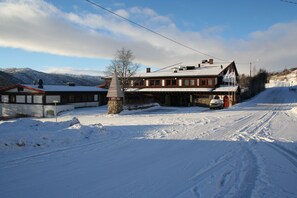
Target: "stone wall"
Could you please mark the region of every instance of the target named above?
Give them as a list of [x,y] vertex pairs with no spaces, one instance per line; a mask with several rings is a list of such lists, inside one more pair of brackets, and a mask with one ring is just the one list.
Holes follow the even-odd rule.
[[123,101],[121,100],[109,100],[108,103],[108,114],[116,114],[120,113],[123,109]]
[[210,99],[208,98],[197,98],[195,102],[196,105],[201,106],[209,106]]

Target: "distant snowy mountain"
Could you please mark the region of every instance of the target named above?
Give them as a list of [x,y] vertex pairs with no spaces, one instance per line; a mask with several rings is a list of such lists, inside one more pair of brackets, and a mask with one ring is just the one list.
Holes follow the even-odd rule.
[[0,69],[0,86],[5,86],[11,84],[22,83],[27,84],[31,84],[35,81],[42,79],[45,84],[52,85],[62,85],[67,83],[68,82],[73,82],[77,85],[90,86],[95,86],[103,83],[104,82],[101,77],[97,76],[80,75],[64,74],[57,74],[40,72],[29,68],[11,68],[7,69]]

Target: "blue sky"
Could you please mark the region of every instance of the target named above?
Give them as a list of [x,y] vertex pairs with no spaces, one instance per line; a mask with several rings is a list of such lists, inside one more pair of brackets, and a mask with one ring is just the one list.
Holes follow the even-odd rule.
[[[0,0],[0,68],[15,67],[27,67],[41,71],[64,73],[84,73],[94,75],[100,74],[110,62],[118,48],[124,47],[133,50],[135,57],[135,61],[146,67],[160,68],[180,62],[186,64],[195,65],[201,60],[209,57],[191,51],[161,38],[124,21],[102,10],[91,5],[83,0],[62,1],[58,0]],[[105,0],[93,0],[97,3],[123,16],[198,50],[227,61],[235,60],[240,73],[249,73],[249,62],[253,62],[253,66],[271,71],[277,71],[286,68],[297,67],[296,59],[297,55],[297,5],[276,0],[222,1],[194,0],[174,1],[164,0],[160,1],[134,0],[129,1]]]

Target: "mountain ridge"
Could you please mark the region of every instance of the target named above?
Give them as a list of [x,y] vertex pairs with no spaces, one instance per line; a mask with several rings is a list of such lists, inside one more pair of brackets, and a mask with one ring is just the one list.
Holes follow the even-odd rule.
[[80,75],[70,74],[65,74],[47,73],[38,71],[28,68],[7,68],[3,69],[0,69],[0,86],[6,86],[14,84],[32,84],[40,79],[42,79],[44,83],[44,84],[51,85],[64,85],[68,83],[68,82],[72,82],[76,84],[76,85],[87,86],[95,86],[104,83],[104,80],[99,76]]

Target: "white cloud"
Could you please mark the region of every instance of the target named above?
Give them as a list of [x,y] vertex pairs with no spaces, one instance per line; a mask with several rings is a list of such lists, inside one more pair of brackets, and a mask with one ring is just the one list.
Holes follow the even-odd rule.
[[[78,13],[69,13],[63,12],[54,6],[42,0],[12,0],[0,2],[0,46],[7,47],[19,48],[30,51],[42,52],[67,56],[86,57],[112,59],[117,49],[124,47],[131,49],[134,53],[136,57],[136,61],[142,64],[157,67],[162,67],[179,62],[191,64],[196,64],[207,57],[189,50],[133,25],[108,13],[104,14],[97,14],[84,12]],[[276,70],[281,66],[285,67],[296,66],[295,62],[297,53],[297,22],[277,24],[264,31],[256,31],[250,35],[250,39],[240,40],[224,40],[214,32],[221,32],[224,27],[217,26],[209,28],[200,32],[186,32],[178,29],[169,17],[159,15],[153,10],[148,8],[134,7],[126,10],[123,9],[115,10],[115,12],[138,22],[182,43],[209,54],[229,60],[234,60],[240,63],[253,61],[259,58],[258,67],[264,67],[270,70]],[[248,73],[249,64],[238,64],[240,72]]]

